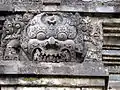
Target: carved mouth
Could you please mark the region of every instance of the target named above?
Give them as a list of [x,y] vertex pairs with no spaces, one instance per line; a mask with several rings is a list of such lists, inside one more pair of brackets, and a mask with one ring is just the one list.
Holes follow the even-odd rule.
[[33,61],[46,62],[63,62],[68,61],[69,62],[71,58],[70,53],[68,50],[62,50],[61,52],[57,53],[55,50],[43,51],[41,49],[37,48],[35,49],[34,50],[32,55],[32,59]]

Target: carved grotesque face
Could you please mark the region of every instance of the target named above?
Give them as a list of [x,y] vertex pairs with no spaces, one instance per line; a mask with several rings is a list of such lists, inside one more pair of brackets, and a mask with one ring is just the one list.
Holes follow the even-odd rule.
[[32,19],[28,25],[27,30],[26,28],[27,35],[29,39],[27,44],[28,50],[27,50],[30,55],[31,57],[32,55],[32,60],[38,61],[53,62],[62,62],[66,61],[70,62],[76,60],[76,55],[75,51],[76,47],[74,40],[76,36],[77,32],[76,33],[76,28],[74,26],[70,26],[69,24],[70,20],[68,18],[64,17],[63,17],[59,14],[51,14],[47,13],[49,14],[40,14],[36,16]]

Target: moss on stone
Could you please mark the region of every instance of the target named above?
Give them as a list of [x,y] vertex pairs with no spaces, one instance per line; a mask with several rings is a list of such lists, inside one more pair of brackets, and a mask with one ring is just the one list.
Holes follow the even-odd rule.
[[27,81],[35,81],[39,79],[37,78],[32,78],[34,77],[30,78],[32,77],[28,78],[25,78],[22,80]]

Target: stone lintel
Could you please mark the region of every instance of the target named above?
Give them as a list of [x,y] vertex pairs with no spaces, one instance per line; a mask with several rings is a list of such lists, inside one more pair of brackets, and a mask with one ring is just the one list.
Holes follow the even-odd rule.
[[54,63],[44,63],[46,62],[37,63],[30,61],[2,61],[1,59],[0,64],[0,73],[3,74],[35,74],[42,75],[40,74],[45,75],[66,75],[81,76],[107,76],[106,72],[103,66],[98,63],[100,62],[83,62],[82,64],[80,63],[69,62],[68,64],[68,62]]
[[13,85],[24,86],[41,86],[39,85],[44,86],[48,86],[50,87],[55,86],[62,87],[60,86],[65,87],[80,87],[87,86],[85,87],[89,86],[94,87],[96,86],[101,87],[105,86],[105,79],[103,78],[94,78],[90,77],[92,78],[86,77],[87,78],[79,77],[80,78],[72,77],[71,78],[67,77],[62,78],[58,76],[59,77],[48,77],[50,76],[46,77],[40,77],[42,76],[36,77],[18,77],[12,76],[14,77],[9,78],[11,77],[0,77],[0,85],[7,85],[5,86],[9,85]]
[[58,4],[60,5],[61,1],[62,0],[43,0],[43,4],[46,5],[50,5],[53,4],[51,5]]

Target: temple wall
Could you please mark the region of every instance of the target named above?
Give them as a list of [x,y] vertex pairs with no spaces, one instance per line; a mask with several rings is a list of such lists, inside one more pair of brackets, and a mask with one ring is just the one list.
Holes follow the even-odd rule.
[[[0,0],[0,38],[2,42],[0,44],[1,45],[0,50],[0,82],[1,90],[30,90],[34,89],[45,90],[120,90],[120,53],[119,55],[120,49],[120,39],[119,41],[120,33],[120,1],[118,0],[62,0]],[[2,39],[3,35],[3,27],[5,27],[5,23],[9,18],[14,18],[20,15],[24,20],[24,16],[26,13],[33,16],[28,17],[29,19],[27,22],[23,20],[23,21],[24,25],[28,25],[29,20],[33,20],[36,16],[47,12],[48,17],[52,11],[53,16],[57,15],[54,13],[60,13],[61,17],[68,18],[73,18],[74,16],[73,22],[80,22],[80,24],[74,26],[78,28],[77,29],[78,38],[74,40],[78,46],[78,50],[79,54],[82,53],[83,57],[82,56],[77,60],[72,58],[73,62],[62,62],[59,60],[57,61],[49,58],[50,61],[40,62],[32,61],[30,59],[24,52],[20,52],[20,55],[16,55],[20,58],[18,59],[4,59],[3,52],[3,43]],[[48,19],[49,24],[55,25],[56,21],[52,21]],[[67,21],[68,24],[64,27],[71,27]],[[25,38],[27,36],[23,33],[22,34]],[[70,15],[66,16],[66,13]],[[24,47],[23,50],[27,50]],[[24,38],[19,42],[23,41]],[[15,23],[19,21],[16,20]],[[46,19],[42,20],[45,21]],[[74,30],[71,31],[74,32]]]

